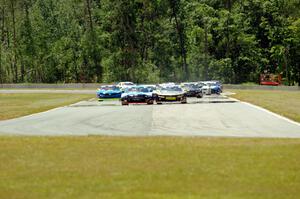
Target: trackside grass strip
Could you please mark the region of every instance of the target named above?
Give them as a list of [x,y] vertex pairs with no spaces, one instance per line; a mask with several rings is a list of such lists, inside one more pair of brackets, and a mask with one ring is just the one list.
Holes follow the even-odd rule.
[[208,199],[223,198],[233,199],[237,198],[250,199],[298,199],[300,195],[300,139],[234,139],[212,138],[189,138],[155,137],[148,138],[112,137],[0,137],[0,198],[45,199],[57,198],[62,199],[87,199],[94,198],[117,199],[179,199],[186,198],[193,199],[204,198]]
[[0,120],[10,119],[27,115],[44,111],[58,107],[78,102],[82,100],[86,100],[95,97],[95,95],[83,94],[58,94],[51,93],[47,94],[0,94]]
[[282,115],[298,122],[300,122],[300,92],[298,91],[284,91],[252,90],[230,90],[235,93],[237,94],[235,95],[231,96],[240,100],[254,104],[260,106],[278,114]]

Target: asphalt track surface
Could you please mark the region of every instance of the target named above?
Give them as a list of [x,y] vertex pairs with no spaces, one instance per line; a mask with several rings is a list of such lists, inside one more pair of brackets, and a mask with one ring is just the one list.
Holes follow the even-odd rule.
[[207,96],[201,99],[193,98],[188,98],[188,104],[171,103],[160,105],[147,105],[137,104],[126,106],[121,106],[119,101],[109,101],[99,102],[96,100],[83,101],[78,103],[44,112],[6,121],[0,121],[0,135],[35,135],[40,136],[44,135],[51,136],[76,135],[80,136],[91,135],[135,136],[210,136],[233,137],[265,137],[288,138],[300,138],[300,127],[299,123],[293,122],[260,108],[235,100],[222,96]]

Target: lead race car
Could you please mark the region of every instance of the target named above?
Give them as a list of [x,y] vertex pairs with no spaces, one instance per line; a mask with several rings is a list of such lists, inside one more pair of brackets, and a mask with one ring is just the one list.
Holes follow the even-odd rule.
[[99,99],[114,98],[120,98],[122,93],[122,92],[117,86],[113,85],[104,85],[106,86],[102,86],[97,90],[96,94],[97,92],[97,96]]
[[133,86],[125,89],[124,93],[121,96],[121,101],[122,105],[129,105],[129,103],[140,103],[153,104],[154,102],[154,100],[151,88],[146,86]]
[[159,86],[153,93],[153,95],[155,99],[157,104],[162,104],[162,102],[176,102],[187,103],[186,93],[181,87],[177,85],[175,85],[171,86],[163,87],[165,86]]

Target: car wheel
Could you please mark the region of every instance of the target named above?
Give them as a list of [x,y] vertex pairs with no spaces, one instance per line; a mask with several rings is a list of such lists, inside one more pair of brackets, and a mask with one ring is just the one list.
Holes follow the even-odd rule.
[[122,101],[122,105],[129,105],[129,104],[127,100],[123,100],[125,101]]
[[202,98],[203,96],[203,94],[199,94],[198,93],[197,98]]
[[160,101],[156,101],[156,104],[161,105],[162,105],[162,102]]
[[154,103],[152,99],[149,99],[149,101],[148,99],[146,103],[149,105],[152,105]]
[[181,99],[181,103],[184,104],[188,103],[187,102],[187,98],[185,97]]

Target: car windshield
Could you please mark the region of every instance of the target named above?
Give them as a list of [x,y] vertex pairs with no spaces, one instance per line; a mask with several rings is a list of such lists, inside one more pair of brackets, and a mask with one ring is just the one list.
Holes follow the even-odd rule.
[[177,91],[181,92],[182,90],[183,89],[177,86],[173,87],[165,87],[161,89],[164,91]]
[[101,86],[100,89],[103,90],[119,90],[119,88],[115,86]]
[[146,93],[150,92],[150,89],[149,89],[145,87],[130,87],[132,88],[127,88],[125,91],[126,93],[131,92],[142,92]]

